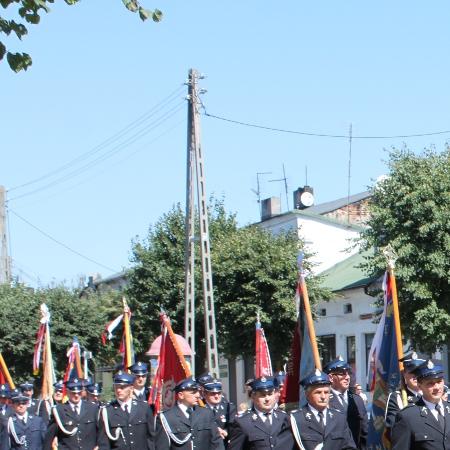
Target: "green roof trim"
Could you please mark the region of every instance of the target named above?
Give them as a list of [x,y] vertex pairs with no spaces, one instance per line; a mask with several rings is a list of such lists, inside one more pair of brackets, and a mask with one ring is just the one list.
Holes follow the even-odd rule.
[[369,251],[366,251],[357,253],[338,263],[323,272],[319,274],[324,277],[323,286],[333,291],[341,291],[347,289],[351,289],[366,286],[377,279],[374,277],[368,277],[364,271],[359,266],[365,261],[365,257],[369,256],[373,252]]

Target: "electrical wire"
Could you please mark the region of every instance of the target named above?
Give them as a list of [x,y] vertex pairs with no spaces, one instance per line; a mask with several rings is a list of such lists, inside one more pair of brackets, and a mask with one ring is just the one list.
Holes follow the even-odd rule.
[[61,166],[55,169],[29,181],[8,189],[9,192],[34,184],[51,177],[77,163],[84,160],[97,153],[114,141],[121,138],[125,134],[134,129],[159,112],[163,108],[175,100],[184,88],[184,86],[180,86],[162,100],[148,111],[136,119],[116,133],[90,150],[69,161]]
[[50,240],[64,248],[74,254],[111,272],[116,274],[119,270],[112,268],[97,261],[75,250],[47,233],[17,213],[9,208],[8,208],[11,213],[15,216],[34,229],[46,237]]
[[144,128],[140,130],[135,134],[131,136],[105,153],[98,156],[82,166],[77,168],[46,184],[35,189],[16,196],[7,201],[11,202],[21,198],[30,196],[59,184],[77,176],[104,161],[110,158],[152,131],[161,125],[177,113],[180,109],[184,107],[184,100],[183,100],[170,109],[153,122],[149,124]]
[[[208,113],[205,111],[204,115],[211,118],[235,124],[243,126],[266,130],[275,132],[293,134],[316,137],[349,139],[349,135],[330,134],[322,133],[316,133],[293,130],[271,127],[252,123],[244,122]],[[422,137],[439,135],[450,134],[450,130],[444,130],[442,131],[430,132],[405,135],[396,135],[374,136],[358,136],[352,135],[352,139],[393,139]]]

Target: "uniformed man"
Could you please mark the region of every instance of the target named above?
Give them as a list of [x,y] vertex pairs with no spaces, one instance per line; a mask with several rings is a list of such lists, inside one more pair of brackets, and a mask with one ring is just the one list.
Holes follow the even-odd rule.
[[291,413],[291,423],[295,440],[299,449],[312,450],[319,448],[326,450],[357,449],[347,423],[345,413],[329,408],[330,386],[330,381],[328,375],[317,369],[314,373],[304,378],[301,383],[305,393],[307,404],[300,409]]
[[83,389],[82,394],[82,400],[87,400],[88,398],[88,388],[89,388],[94,384],[94,380],[90,377],[89,376],[83,379],[82,380]]
[[0,419],[7,419],[11,414],[12,416],[13,411],[12,407],[9,405],[9,401],[11,392],[10,388],[8,384],[0,384]]
[[41,417],[33,415],[29,409],[29,397],[17,391],[11,399],[14,412],[8,419],[6,423],[6,431],[5,436],[4,449],[15,449],[42,450],[46,430],[46,426]]
[[222,383],[218,380],[215,379],[210,382],[204,384],[203,389],[203,396],[205,407],[209,409],[213,412],[216,423],[219,429],[219,432],[226,445],[227,439],[230,423],[233,421],[236,414],[236,409],[235,405],[224,398],[222,391]]
[[347,422],[352,434],[355,443],[358,449],[365,450],[367,445],[368,423],[367,412],[362,398],[358,395],[354,394],[349,390],[350,382],[351,366],[340,356],[329,363],[322,369],[329,377],[331,384],[331,391],[329,403],[330,408],[343,412],[347,418]]
[[38,400],[33,398],[34,388],[34,382],[33,380],[29,380],[19,385],[19,387],[21,391],[21,393],[29,398],[29,411],[35,414],[37,410],[38,404]]
[[98,436],[98,427],[97,422],[98,412],[98,408],[90,403],[82,399],[83,384],[81,379],[74,378],[66,381],[66,387],[68,399],[66,403],[57,404],[53,408],[44,443],[44,450],[51,450],[56,437],[59,449],[76,450],[91,450],[97,446]]
[[135,380],[133,384],[134,391],[133,393],[133,397],[138,400],[147,401],[149,394],[149,390],[147,386],[146,386],[148,374],[148,365],[140,361],[136,362],[136,363],[129,367],[129,369],[134,376]]
[[198,406],[200,398],[199,387],[197,381],[192,377],[182,380],[175,386],[174,390],[176,398],[176,405],[169,409],[160,413],[158,417],[156,431],[156,450],[223,450],[224,446],[223,441],[219,433],[218,428],[214,420],[214,415],[209,408],[203,408]]
[[290,425],[289,417],[284,411],[275,409],[276,395],[275,391],[278,386],[276,378],[270,377],[262,377],[254,380],[250,383],[252,404],[252,408],[247,412],[238,417],[236,417],[230,428],[229,437],[228,450],[285,450],[292,449],[294,445],[294,440]]
[[386,427],[390,432],[395,422],[395,417],[398,412],[406,406],[416,403],[421,398],[421,393],[417,382],[417,378],[414,372],[418,367],[425,363],[425,360],[418,358],[417,354],[414,352],[401,359],[404,369],[402,375],[404,388],[406,392],[407,400],[407,405],[404,406],[401,391],[391,392],[388,397],[385,415],[385,421]]
[[133,399],[133,384],[135,379],[134,375],[119,370],[115,375],[113,379],[114,390],[116,399],[105,406],[101,407],[99,423],[100,432],[99,435],[99,450],[119,449],[122,450],[154,450],[154,420],[152,410],[146,402]]
[[[48,425],[52,413],[51,408],[52,410],[52,403],[47,399],[41,399],[38,404],[36,414],[40,416],[43,420],[46,425]],[[64,385],[63,380],[59,380],[53,384],[54,389],[53,398],[53,404],[58,404],[62,403],[63,399],[63,391]]]
[[422,392],[422,397],[414,404],[408,406],[397,413],[392,431],[392,450],[408,450],[412,449],[417,450],[446,450],[450,449],[450,406],[442,401],[442,395],[444,383],[443,377],[444,375],[443,367],[434,363],[430,360],[416,369],[414,373],[417,376],[418,386]]
[[88,401],[97,405],[98,406],[99,406],[103,403],[100,401],[100,397],[102,392],[102,384],[101,382],[99,383],[95,383],[88,387],[87,390],[87,401]]

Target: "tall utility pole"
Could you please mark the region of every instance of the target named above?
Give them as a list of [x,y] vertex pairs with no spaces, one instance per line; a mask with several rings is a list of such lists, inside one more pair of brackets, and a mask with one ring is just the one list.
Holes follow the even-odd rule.
[[[205,174],[203,157],[200,140],[200,112],[201,102],[198,96],[205,91],[198,89],[198,81],[202,78],[196,70],[190,69],[187,83],[188,87],[188,128],[187,161],[186,215],[185,240],[185,336],[194,353],[192,360],[192,372],[195,373],[195,306],[194,283],[194,257],[195,241],[199,240],[202,275],[203,300],[204,312],[206,352],[206,359],[208,371],[216,376],[219,376],[218,354],[215,318],[210,248],[209,227],[205,181]],[[195,239],[194,174],[196,179],[197,201],[199,225],[199,237]]]
[[0,186],[0,232],[1,244],[0,267],[0,284],[9,283],[11,279],[11,275],[10,262],[8,254],[7,228],[6,209],[6,192],[4,186]]

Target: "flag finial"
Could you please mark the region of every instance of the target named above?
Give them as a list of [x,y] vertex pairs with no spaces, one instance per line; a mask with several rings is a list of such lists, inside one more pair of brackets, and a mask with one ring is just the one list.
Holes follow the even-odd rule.
[[387,264],[390,269],[394,269],[395,267],[396,261],[398,257],[396,253],[391,244],[389,244],[381,250],[383,254],[386,259]]

